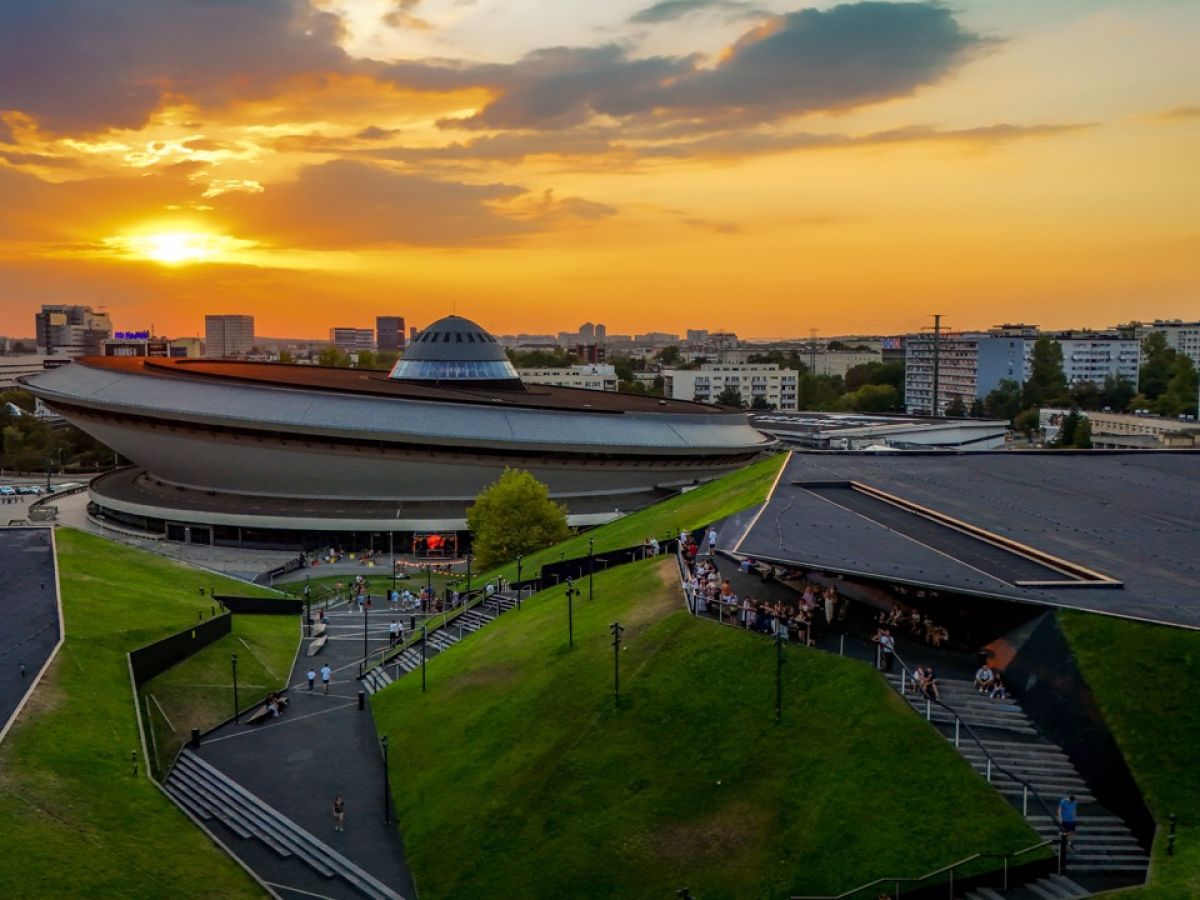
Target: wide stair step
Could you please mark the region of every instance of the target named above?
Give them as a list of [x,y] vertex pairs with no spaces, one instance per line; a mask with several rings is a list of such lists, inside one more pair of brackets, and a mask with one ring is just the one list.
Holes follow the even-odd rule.
[[181,754],[167,779],[166,788],[183,806],[198,814],[202,811],[228,825],[237,835],[259,839],[282,857],[295,856],[326,878],[339,877],[367,897],[377,900],[404,900],[401,896],[347,858],[320,840],[186,748]]

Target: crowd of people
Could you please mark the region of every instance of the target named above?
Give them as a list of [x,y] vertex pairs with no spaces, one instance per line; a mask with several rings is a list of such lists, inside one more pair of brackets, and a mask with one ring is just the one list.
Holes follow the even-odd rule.
[[991,668],[989,664],[985,662],[975,674],[974,685],[979,692],[995,700],[1007,699],[1006,688],[999,672]]
[[934,620],[932,616],[924,615],[917,609],[909,610],[893,602],[891,609],[880,611],[876,620],[879,625],[888,629],[905,630],[914,638],[921,639],[932,646],[939,647],[950,639],[948,629]]

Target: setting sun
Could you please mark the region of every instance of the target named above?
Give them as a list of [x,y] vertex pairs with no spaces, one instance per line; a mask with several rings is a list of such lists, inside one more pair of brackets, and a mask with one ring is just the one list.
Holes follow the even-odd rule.
[[255,242],[210,233],[195,231],[164,231],[135,235],[124,235],[104,239],[105,246],[131,258],[148,260],[169,266],[176,266],[194,263],[228,260],[232,253],[253,247]]

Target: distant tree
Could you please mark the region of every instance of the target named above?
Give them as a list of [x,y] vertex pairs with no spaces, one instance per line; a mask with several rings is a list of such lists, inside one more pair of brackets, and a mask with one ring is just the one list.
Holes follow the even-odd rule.
[[753,398],[749,409],[760,411],[776,409],[775,407],[767,401],[765,397],[760,395]]
[[375,353],[375,365],[377,369],[384,370],[389,370],[393,367],[400,357],[399,351],[391,350],[377,350]]
[[836,406],[844,392],[842,380],[836,377],[803,373],[798,378],[798,404],[800,409],[812,410],[816,411],[832,409]]
[[829,351],[843,351],[849,349],[845,343],[839,340],[829,341],[825,348]]
[[876,383],[873,378],[875,371],[883,368],[883,363],[874,361],[850,367],[847,371],[844,380],[847,391],[854,391],[866,384],[872,384]]
[[569,534],[566,516],[566,507],[551,500],[548,487],[526,471],[506,468],[498,480],[484,489],[467,510],[467,523],[472,535],[472,549],[480,568],[489,568],[511,561],[518,554],[526,554],[564,540]]
[[1063,369],[1063,357],[1061,343],[1043,334],[1034,344],[1031,360],[1031,375],[1025,386],[1024,406],[1063,405],[1067,403],[1067,384]]
[[1165,390],[1153,401],[1151,407],[1156,414],[1172,417],[1196,413],[1198,387],[1197,374],[1194,363],[1188,356],[1176,353],[1168,368],[1168,378]]
[[1085,416],[1082,416],[1076,427],[1073,442],[1074,447],[1080,449],[1091,449],[1093,445],[1092,442],[1092,430],[1089,419]]
[[1057,435],[1053,442],[1054,447],[1062,448],[1075,446],[1076,436],[1082,418],[1077,411],[1072,410],[1068,415],[1062,418]]
[[966,417],[968,410],[963,397],[955,395],[945,407],[944,414],[946,417],[959,418]]
[[1002,379],[997,387],[984,398],[983,405],[983,413],[988,416],[999,419],[1013,421],[1021,410],[1022,406],[1022,388],[1019,382],[1012,379]]
[[370,350],[361,350],[357,352],[355,362],[355,368],[367,370],[374,370],[379,368],[375,353]]
[[574,356],[560,347],[553,350],[534,349],[528,350],[509,349],[507,354],[514,366],[518,368],[559,368],[575,364],[579,360]]
[[899,411],[902,406],[902,397],[892,385],[866,384],[853,391],[845,393],[838,398],[835,408],[839,410],[870,413],[889,412]]
[[740,391],[736,388],[731,386],[727,386],[717,395],[716,402],[719,404],[729,406],[744,406]]
[[773,348],[768,350],[748,355],[746,361],[752,364],[776,364],[782,369],[787,369],[806,373],[809,369],[794,347],[785,353],[782,349]]
[[318,365],[332,367],[339,367],[344,368],[349,367],[350,363],[349,355],[346,352],[335,346],[328,346],[323,348],[319,351],[317,359]]
[[283,364],[294,364],[296,360],[294,355],[288,350],[285,349],[280,351],[278,361]]
[[1032,440],[1035,433],[1040,430],[1040,414],[1038,408],[1030,408],[1020,412],[1014,419],[1014,430],[1025,435]]
[[1166,391],[1171,375],[1171,368],[1177,355],[1176,351],[1168,346],[1165,334],[1161,332],[1152,332],[1142,341],[1141,354],[1142,362],[1139,373],[1139,391],[1149,400],[1155,400]]
[[1074,383],[1069,390],[1070,406],[1074,408],[1091,411],[1099,410],[1104,405],[1100,387],[1090,380]]
[[661,365],[666,366],[674,366],[678,364],[682,361],[682,354],[678,346],[672,345],[663,348],[655,355]]
[[1131,403],[1136,393],[1136,387],[1130,379],[1119,375],[1107,375],[1101,389],[1101,400],[1102,406],[1117,412],[1123,412],[1129,409]]

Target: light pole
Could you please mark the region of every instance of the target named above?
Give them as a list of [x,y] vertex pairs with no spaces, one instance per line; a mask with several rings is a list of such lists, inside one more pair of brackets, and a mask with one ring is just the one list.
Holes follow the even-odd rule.
[[369,606],[365,601],[363,605],[364,623],[364,662],[369,656],[369,635],[368,631],[369,613]]
[[568,602],[569,649],[573,649],[573,597],[581,592],[574,587],[572,578],[569,575],[566,579],[567,587],[565,592]]
[[610,627],[613,635],[614,663],[614,693],[615,703],[619,705],[620,694],[619,683],[619,667],[620,637],[625,628],[615,621]]
[[[389,531],[389,551],[391,558],[392,580],[392,595],[396,590],[396,561],[394,549],[394,532]],[[389,603],[391,600],[391,595],[389,595]]]
[[237,676],[237,655],[232,653],[231,658],[233,689],[235,720],[235,724],[240,724],[240,717],[238,697]]
[[473,553],[468,552],[466,557],[467,565],[467,588],[466,593],[469,594],[472,586],[472,571]]
[[777,724],[781,722],[782,688],[782,666],[784,661],[782,636],[777,626],[776,628],[775,640],[776,650],[776,687],[775,718]]
[[388,738],[385,733],[380,740],[383,757],[383,786],[384,788],[383,797],[385,817],[385,825],[390,825],[391,821],[390,816],[390,790],[389,777],[388,754]]
[[306,611],[305,616],[305,620],[308,631],[308,636],[311,637],[312,633],[311,600],[311,576],[306,576],[306,581],[303,592],[304,594]]
[[521,608],[522,588],[521,574],[522,572],[522,564],[523,556],[519,552],[516,557],[517,571],[517,580],[516,584],[517,590],[517,603],[519,612]]
[[422,685],[422,692],[426,692],[426,653],[427,631],[427,621],[422,623],[421,661]]
[[594,562],[594,542],[593,538],[589,537],[588,542],[588,556],[589,564],[588,568],[589,582],[589,601],[593,600],[593,584]]

